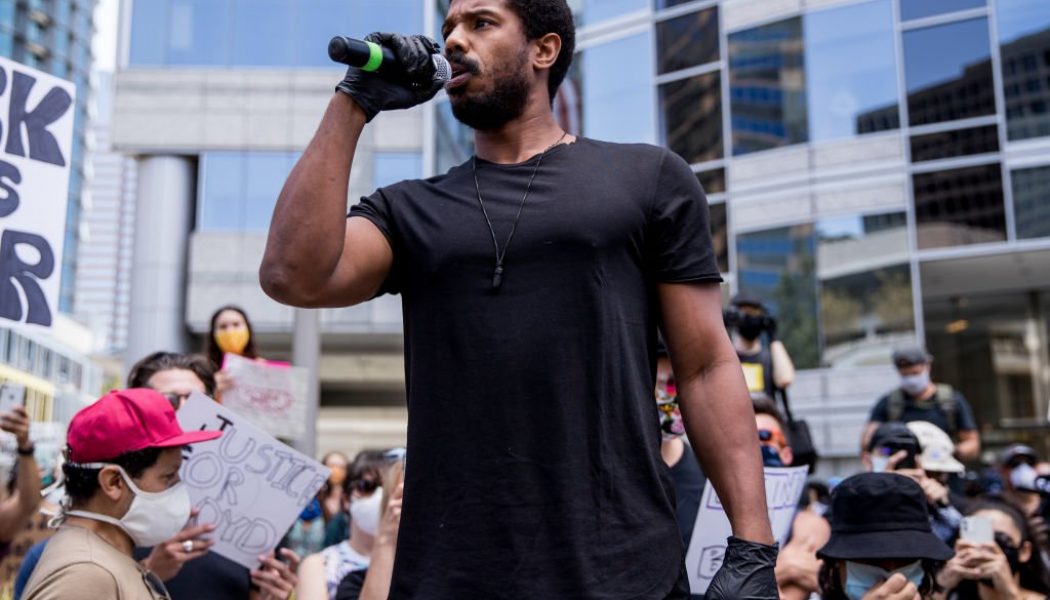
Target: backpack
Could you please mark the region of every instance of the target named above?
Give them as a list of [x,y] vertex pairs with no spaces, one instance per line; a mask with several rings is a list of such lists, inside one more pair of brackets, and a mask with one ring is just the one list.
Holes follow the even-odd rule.
[[[935,401],[937,406],[945,416],[948,423],[949,431],[953,436],[957,431],[956,404],[954,400],[954,389],[948,384],[936,384],[936,393],[934,398],[920,403],[920,407],[927,407],[931,401]],[[887,407],[887,421],[892,422],[900,421],[904,411],[906,399],[902,390],[898,388],[889,393]]]

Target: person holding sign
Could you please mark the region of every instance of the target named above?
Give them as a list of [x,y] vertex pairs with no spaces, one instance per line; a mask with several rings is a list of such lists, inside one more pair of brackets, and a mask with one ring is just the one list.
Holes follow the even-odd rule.
[[221,431],[183,431],[167,398],[152,389],[131,389],[111,392],[74,415],[67,432],[67,461],[63,467],[68,503],[59,514],[60,529],[49,542],[26,588],[25,600],[65,600],[71,598],[118,598],[130,600],[149,600],[169,598],[163,583],[131,557],[135,546],[150,547],[174,536],[191,516],[190,494],[178,475],[182,461],[182,446],[219,438]]
[[205,344],[205,353],[216,371],[217,390],[215,398],[221,398],[221,394],[234,384],[223,369],[225,354],[232,354],[251,359],[259,358],[256,350],[252,326],[245,311],[237,306],[227,305],[216,310],[211,317],[209,331]]

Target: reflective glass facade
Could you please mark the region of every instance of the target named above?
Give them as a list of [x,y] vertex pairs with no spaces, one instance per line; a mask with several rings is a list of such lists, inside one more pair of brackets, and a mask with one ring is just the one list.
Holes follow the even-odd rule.
[[132,26],[128,61],[130,66],[136,66],[311,67],[336,67],[327,57],[327,40],[336,34],[360,38],[374,31],[413,33],[423,30],[421,0],[137,0],[131,3]]
[[264,232],[268,230],[276,200],[277,194],[298,158],[299,153],[271,152],[210,152],[202,155],[198,199],[197,231]]

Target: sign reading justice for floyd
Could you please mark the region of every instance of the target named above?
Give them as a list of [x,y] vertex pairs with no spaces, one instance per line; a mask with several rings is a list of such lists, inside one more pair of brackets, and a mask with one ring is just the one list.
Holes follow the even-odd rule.
[[193,506],[200,511],[196,521],[201,524],[210,523],[218,526],[211,536],[215,543],[213,551],[250,569],[259,566],[257,557],[273,550],[307,504],[311,502],[329,475],[329,468],[280,442],[241,416],[202,394],[194,393],[176,414],[183,430],[222,430],[223,434],[218,439],[185,447],[181,476],[189,489]]
[[57,308],[66,217],[76,88],[71,83],[4,58],[0,57],[0,319],[48,327]]

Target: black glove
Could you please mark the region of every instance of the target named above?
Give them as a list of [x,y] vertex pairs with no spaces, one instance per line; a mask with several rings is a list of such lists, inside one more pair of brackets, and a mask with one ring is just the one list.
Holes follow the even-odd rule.
[[364,39],[390,49],[404,69],[404,75],[381,75],[377,73],[364,71],[356,67],[349,67],[343,80],[336,86],[336,90],[349,95],[365,112],[367,121],[371,121],[381,110],[409,108],[431,99],[444,85],[443,81],[434,79],[435,69],[431,55],[439,52],[439,46],[431,39],[423,35],[403,36],[392,33],[371,33]]
[[705,600],[780,600],[774,572],[778,550],[778,545],[769,546],[730,536],[722,565],[715,575],[706,593]]

